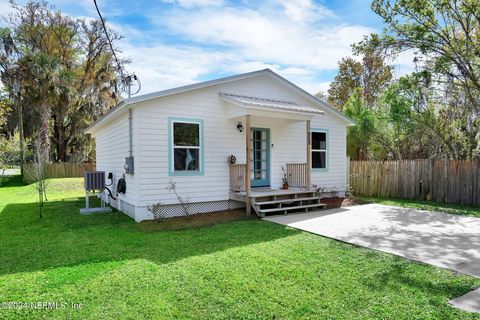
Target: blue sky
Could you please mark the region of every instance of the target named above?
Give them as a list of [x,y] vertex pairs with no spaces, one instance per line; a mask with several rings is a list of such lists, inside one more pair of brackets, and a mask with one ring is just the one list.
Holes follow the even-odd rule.
[[[337,63],[342,57],[351,55],[350,45],[361,40],[364,35],[382,30],[381,20],[370,10],[370,1],[355,0],[351,1],[276,0],[257,1],[197,0],[129,1],[98,0],[101,11],[110,26],[125,36],[120,46],[122,57],[132,59],[128,69],[139,75],[143,85],[142,94],[229,75],[267,68],[271,69],[312,93],[326,91],[337,70]],[[97,17],[93,0],[65,0],[51,2],[59,9],[70,15],[88,19]],[[8,12],[8,0],[0,0],[0,12]],[[396,62],[400,68],[402,63]]]

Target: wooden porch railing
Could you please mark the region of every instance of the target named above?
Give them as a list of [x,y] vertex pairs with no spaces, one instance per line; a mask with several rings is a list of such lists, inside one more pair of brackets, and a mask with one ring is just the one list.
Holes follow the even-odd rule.
[[233,191],[238,192],[242,192],[246,191],[245,180],[246,165],[244,164],[230,164],[229,167],[229,172],[230,190]]
[[288,184],[292,187],[307,188],[307,183],[308,179],[307,174],[307,164],[305,163],[287,163],[286,165],[286,169]]

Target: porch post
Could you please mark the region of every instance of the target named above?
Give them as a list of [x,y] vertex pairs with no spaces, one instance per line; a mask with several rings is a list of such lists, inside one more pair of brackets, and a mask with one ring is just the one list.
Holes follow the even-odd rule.
[[250,142],[251,138],[250,121],[250,115],[246,115],[245,128],[245,135],[246,153],[245,176],[245,190],[247,195],[246,198],[246,213],[248,216],[251,215],[251,205],[250,196],[249,198],[251,191],[251,180],[250,176],[251,166],[251,157],[250,155],[251,151]]
[[305,178],[306,184],[306,188],[310,190],[311,184],[311,124],[310,120],[307,120],[306,123],[306,180]]

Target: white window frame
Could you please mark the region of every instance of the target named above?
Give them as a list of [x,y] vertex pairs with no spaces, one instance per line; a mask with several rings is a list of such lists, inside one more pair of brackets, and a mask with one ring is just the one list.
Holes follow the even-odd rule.
[[[312,160],[311,162],[313,171],[328,171],[329,163],[329,158],[328,160],[329,154],[329,134],[328,129],[323,129],[317,128],[319,129],[312,129],[311,132],[311,137],[312,145],[311,154]],[[323,149],[313,149],[313,133],[324,133],[325,135],[325,148]],[[323,153],[325,153],[325,167],[321,168],[314,168],[313,165],[313,154],[314,152]]]
[[[183,118],[177,117],[168,117],[169,125],[169,151],[168,149],[169,157],[169,176],[180,176],[184,175],[188,176],[197,175],[204,175],[204,142],[203,123],[202,119]],[[199,146],[175,146],[174,139],[174,124],[179,123],[193,124],[198,125],[199,135]],[[197,170],[175,170],[175,149],[195,149],[199,150],[199,164]]]

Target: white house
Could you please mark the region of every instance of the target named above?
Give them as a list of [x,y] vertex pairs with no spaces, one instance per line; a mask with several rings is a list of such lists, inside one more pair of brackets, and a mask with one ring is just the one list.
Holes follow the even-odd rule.
[[[182,215],[182,208],[176,195],[166,188],[169,181],[175,182],[177,194],[187,200],[190,213],[215,211],[247,205],[247,213],[252,207],[258,213],[284,211],[276,208],[308,208],[318,206],[318,196],[312,185],[344,192],[346,187],[347,164],[346,159],[346,128],[354,124],[351,120],[297,86],[268,69],[257,71],[204,82],[126,99],[86,130],[96,141],[97,170],[112,173],[114,190],[122,177],[126,183],[126,191],[117,195],[115,200],[109,196],[109,203],[138,221],[153,218],[152,213],[147,208],[153,204],[165,216]],[[281,190],[284,167],[290,189]],[[236,164],[230,164],[230,155],[236,156]]]

